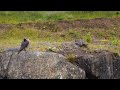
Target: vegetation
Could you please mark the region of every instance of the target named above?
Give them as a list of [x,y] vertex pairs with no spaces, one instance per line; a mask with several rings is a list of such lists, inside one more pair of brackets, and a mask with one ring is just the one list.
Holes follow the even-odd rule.
[[111,40],[111,44],[114,45],[119,45],[120,43],[120,39],[116,38],[117,37],[113,37],[109,40]]
[[92,43],[92,37],[90,32],[89,31],[85,37],[84,35],[84,39],[89,43]]
[[70,62],[74,62],[76,59],[76,55],[72,53],[70,53],[66,55],[67,60]]
[[[120,54],[120,31],[120,27],[116,25],[115,27],[106,28],[82,27],[76,27],[72,28],[68,27],[69,28],[60,29],[66,24],[61,25],[61,27],[58,27],[58,21],[62,20],[71,22],[72,21],[84,19],[103,18],[119,18],[120,16],[120,11],[76,11],[53,11],[55,12],[49,11],[0,11],[0,26],[1,24],[0,31],[0,50],[2,50],[5,48],[17,47],[20,46],[21,41],[24,37],[28,37],[30,39],[32,48],[30,49],[33,50],[33,49],[38,50],[45,51],[45,50],[52,51],[56,51],[52,49],[54,48],[50,48],[46,46],[42,45],[39,48],[39,42],[51,42],[49,43],[57,42],[61,42],[59,43],[65,42],[74,41],[77,39],[83,38],[88,43],[90,50],[101,49],[105,49],[110,50],[114,52],[116,52]],[[21,25],[21,23],[38,23],[37,27],[32,27],[34,28],[29,27],[23,28],[21,26],[17,27],[17,26],[7,29],[9,28],[4,29],[3,30],[2,25]],[[70,60],[71,61],[76,57],[72,54],[68,55],[68,57]]]
[[11,24],[16,24],[26,22],[31,22],[42,21],[42,22],[46,21],[50,21],[65,20],[74,20],[85,19],[100,18],[111,18],[120,17],[120,11],[106,11],[108,12],[104,11],[53,11],[55,12],[49,11],[0,11],[0,23]]

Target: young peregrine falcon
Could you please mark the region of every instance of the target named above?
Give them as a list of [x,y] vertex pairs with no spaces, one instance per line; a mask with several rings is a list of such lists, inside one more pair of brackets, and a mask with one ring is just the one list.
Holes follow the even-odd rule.
[[74,41],[76,42],[74,43],[80,47],[84,47],[82,46],[87,47],[87,43],[86,45],[83,39],[80,39],[80,41]]
[[23,50],[27,51],[26,50],[26,49],[28,46],[30,42],[29,39],[25,38],[24,38],[21,44],[21,46],[18,52],[18,54]]

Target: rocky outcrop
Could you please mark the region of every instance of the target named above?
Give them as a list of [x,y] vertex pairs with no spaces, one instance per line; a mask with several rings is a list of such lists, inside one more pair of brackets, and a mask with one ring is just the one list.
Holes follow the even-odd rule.
[[[18,49],[9,49],[1,53],[0,54],[0,79],[6,78],[9,79],[87,79],[120,79],[120,56],[116,53],[110,52],[105,50],[101,50],[92,52],[86,52],[83,50],[82,52],[82,49],[75,49],[76,47],[74,49],[66,50],[60,54],[52,52],[45,52],[29,51],[27,52],[23,51],[19,54],[17,54]],[[68,52],[72,53],[72,51],[75,55],[76,56],[75,61],[74,61],[71,63],[67,61],[65,55],[68,54],[70,53]],[[62,54],[64,55],[61,55]]]
[[114,79],[120,79],[120,57],[117,57],[113,62],[113,75]]
[[19,55],[18,53],[10,50],[7,51],[2,53],[0,53],[0,78],[15,79],[85,79],[85,71],[77,66],[72,64],[71,63],[67,61],[65,57],[59,54],[51,52],[36,52],[38,51],[30,52],[31,51],[27,52],[22,51]]
[[86,73],[86,77],[89,79],[120,79],[120,58],[117,53],[112,53],[108,51],[96,51],[96,52],[89,54],[81,55],[77,56],[76,61],[73,63],[76,64],[81,68],[84,69]]

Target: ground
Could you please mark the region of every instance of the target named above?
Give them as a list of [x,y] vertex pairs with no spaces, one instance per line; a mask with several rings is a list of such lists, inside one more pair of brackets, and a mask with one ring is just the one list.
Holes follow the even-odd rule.
[[[80,50],[78,49],[84,50],[84,49],[90,52],[96,50],[109,50],[116,53],[120,54],[120,18],[97,18],[93,19],[84,19],[68,21],[68,20],[49,21],[43,22],[31,22],[15,24],[0,24],[0,49],[2,50],[7,48],[20,47],[20,44],[22,40],[24,37],[28,37],[30,39],[31,43],[30,47],[28,50],[48,51],[60,52],[61,49],[64,50],[63,46],[68,46],[69,50],[73,49],[74,47],[74,45],[72,46],[69,45],[74,44],[74,40],[82,38],[87,42],[89,49],[83,48],[75,47],[78,48],[73,50]],[[71,55],[75,56],[72,54],[70,54],[71,57]]]

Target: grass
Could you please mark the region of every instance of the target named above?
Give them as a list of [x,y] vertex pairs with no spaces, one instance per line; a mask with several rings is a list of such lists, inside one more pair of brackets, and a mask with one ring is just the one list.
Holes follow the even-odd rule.
[[72,53],[70,53],[66,55],[67,60],[70,62],[74,62],[76,59],[76,55]]
[[88,43],[92,43],[92,37],[90,32],[88,32],[84,37],[84,38]]
[[[32,49],[37,50],[44,51],[48,49],[50,51],[48,46],[41,45],[43,46],[38,47],[38,43],[41,42],[48,42],[52,43],[57,42],[63,43],[61,42],[74,41],[76,39],[80,39],[81,37],[85,39],[89,44],[93,44],[94,42],[94,38],[99,40],[99,42],[97,46],[93,45],[93,47],[91,48],[95,49],[97,48],[100,49],[101,47],[100,45],[102,45],[102,48],[102,49],[106,49],[106,46],[103,46],[107,44],[108,46],[107,50],[108,49],[111,49],[112,51],[111,47],[112,48],[117,50],[113,50],[114,51],[118,51],[120,54],[119,49],[119,48],[116,49],[116,46],[120,46],[120,42],[119,33],[115,33],[114,37],[114,39],[112,34],[111,36],[111,32],[113,32],[113,30],[111,29],[106,31],[105,33],[107,32],[108,34],[107,39],[104,35],[102,38],[97,36],[99,29],[94,29],[86,28],[88,29],[83,28],[77,29],[71,29],[62,31],[58,31],[54,32],[51,30],[46,31],[46,30],[31,29],[27,28],[29,29],[26,29],[13,28],[9,30],[0,30],[0,35],[1,33],[0,40],[0,48],[7,48],[16,47],[20,46],[21,41],[24,37],[28,37],[30,39],[32,47]],[[83,32],[83,30],[86,30],[86,32]],[[102,28],[100,31],[103,32]],[[117,30],[116,32],[118,32]],[[94,46],[95,48],[93,48]]]
[[100,18],[113,18],[120,17],[120,11],[0,11],[0,23],[9,24],[15,24],[29,22],[35,22],[39,21],[41,22],[50,21],[65,20],[74,20],[85,19]]
[[119,39],[115,37],[111,37],[110,40],[112,45],[120,45],[120,39]]
[[[46,51],[46,50],[50,51],[54,50],[54,49],[44,45],[39,46],[38,42],[48,42],[52,43],[57,42],[62,42],[73,41],[76,39],[84,38],[89,44],[91,50],[100,49],[107,49],[112,51],[117,52],[120,54],[119,48],[120,44],[120,39],[119,35],[120,31],[120,27],[118,26],[111,28],[104,30],[106,29],[96,28],[74,28],[70,29],[68,28],[64,30],[60,30],[60,28],[56,26],[56,21],[61,20],[69,20],[67,21],[84,19],[101,18],[113,18],[120,17],[120,11],[78,11],[0,11],[0,24],[15,24],[31,22],[40,22],[39,28],[25,28],[21,29],[16,27],[14,27],[8,30],[0,30],[0,49],[7,48],[16,47],[20,46],[21,41],[24,37],[28,37],[30,39],[32,48],[31,49],[31,50],[35,50]],[[94,38],[95,39],[99,41],[96,45],[96,43],[94,43]],[[70,59],[74,58],[74,55],[69,55]],[[43,29],[40,28],[42,27]]]
[[108,50],[112,52],[118,53],[120,56],[120,45],[118,46],[109,45],[105,44],[104,45],[98,44],[89,44],[90,51],[99,50]]

